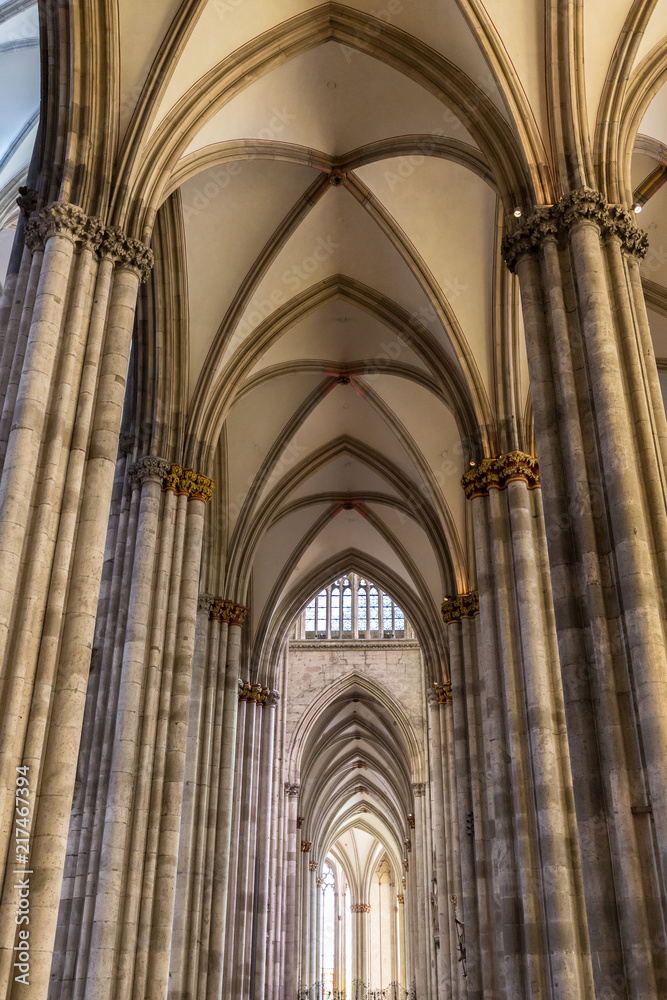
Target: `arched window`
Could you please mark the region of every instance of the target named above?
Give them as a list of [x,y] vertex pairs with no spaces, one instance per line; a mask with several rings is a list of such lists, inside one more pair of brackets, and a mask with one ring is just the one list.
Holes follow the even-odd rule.
[[365,581],[361,581],[358,589],[357,604],[357,614],[358,630],[359,636],[366,632],[368,627],[367,623],[368,619],[367,592]]
[[348,579],[343,580],[343,634],[352,632],[352,590]]
[[396,605],[394,605],[394,632],[396,638],[403,638],[405,635],[405,617],[403,611]]
[[391,599],[387,594],[383,594],[382,603],[382,628],[385,633],[393,633],[393,603]]
[[316,630],[318,637],[326,637],[327,625],[327,594],[326,590],[322,590],[318,595],[317,600],[316,623]]
[[379,621],[379,595],[376,587],[372,586],[370,590],[370,607],[369,611],[370,623],[370,630],[372,635],[378,635],[380,626]]
[[315,629],[315,607],[316,601],[314,600],[307,605],[305,612],[305,625],[306,637],[310,638],[314,637]]
[[336,582],[331,591],[331,635],[335,638],[339,637],[340,629],[340,614],[341,610],[340,603],[340,598],[341,598],[339,585]]

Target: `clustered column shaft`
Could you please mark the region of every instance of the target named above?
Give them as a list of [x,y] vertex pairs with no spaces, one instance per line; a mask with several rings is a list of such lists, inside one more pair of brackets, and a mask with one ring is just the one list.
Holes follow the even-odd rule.
[[[3,567],[0,596],[0,833],[3,863],[8,857],[15,766],[30,765],[32,857],[31,910],[31,988],[35,996],[47,996],[79,742],[82,728],[92,642],[115,467],[137,289],[153,264],[149,248],[66,203],[55,203],[25,224],[25,244],[11,308],[3,308],[3,347],[0,362],[0,561]],[[9,983],[15,935],[13,885],[10,864],[0,898],[0,979]]]

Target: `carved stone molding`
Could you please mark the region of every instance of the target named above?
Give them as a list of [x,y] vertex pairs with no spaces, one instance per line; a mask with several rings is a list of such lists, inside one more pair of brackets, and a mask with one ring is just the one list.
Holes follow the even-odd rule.
[[300,783],[294,783],[284,782],[284,788],[285,794],[291,797],[298,796],[300,791]]
[[371,905],[367,903],[351,903],[350,908],[351,912],[359,914],[364,913],[369,913],[371,910]]
[[412,844],[410,839],[405,839],[404,842],[404,847],[405,845],[407,852],[411,852],[412,848]]
[[451,597],[445,598],[441,608],[444,620],[446,624],[459,621],[464,618],[471,618],[479,614],[479,597],[478,592],[470,592],[472,593],[458,595]]
[[301,840],[300,845],[300,849],[302,853],[309,853],[312,847],[312,842],[305,840]]
[[29,188],[25,186],[20,186],[18,190],[19,194],[15,200],[24,218],[28,218],[32,213],[36,211],[38,202],[38,192],[34,189]]
[[275,707],[280,700],[280,692],[276,689],[269,689],[267,694],[265,700],[264,704],[268,707]]
[[602,235],[618,238],[624,251],[640,258],[644,257],[648,248],[648,237],[637,227],[634,215],[618,205],[608,203],[599,191],[585,187],[571,193],[553,206],[539,207],[532,213],[524,218],[502,239],[502,250],[503,258],[511,272],[515,271],[517,261],[526,254],[537,251],[546,237],[557,238],[577,223],[588,220],[596,224]]
[[407,819],[408,825],[411,829],[415,829],[415,819],[413,814],[408,814]]
[[425,793],[426,785],[423,781],[418,783],[412,783],[413,794],[417,797],[423,796]]
[[140,489],[144,482],[153,482],[157,483],[161,486],[170,467],[170,463],[163,459],[150,456],[146,456],[128,468],[128,481],[132,489]]
[[494,458],[484,459],[479,465],[472,468],[463,475],[461,482],[467,499],[483,496],[487,496],[491,489],[504,490],[511,481],[524,481],[528,489],[540,488],[540,481],[538,459],[519,451],[514,451]]

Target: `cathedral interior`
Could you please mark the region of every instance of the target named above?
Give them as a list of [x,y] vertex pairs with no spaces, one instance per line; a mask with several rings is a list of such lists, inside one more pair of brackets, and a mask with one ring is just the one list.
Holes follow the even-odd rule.
[[664,1000],[667,995],[667,280],[667,0],[0,0],[0,1000]]

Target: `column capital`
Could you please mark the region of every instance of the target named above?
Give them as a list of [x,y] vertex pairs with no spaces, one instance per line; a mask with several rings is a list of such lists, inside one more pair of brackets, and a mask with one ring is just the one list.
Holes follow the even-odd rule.
[[412,784],[413,793],[415,797],[420,797],[425,795],[426,783],[422,782]]
[[216,602],[216,598],[208,594],[202,594],[200,593],[198,597],[198,610],[209,612],[209,618],[213,618],[212,610]]
[[351,903],[350,908],[351,912],[359,914],[364,913],[369,913],[371,909],[371,905],[368,903]]
[[464,618],[472,618],[479,614],[479,597],[478,592],[474,591],[467,594],[462,594],[451,597],[445,598],[441,608],[445,624],[457,622]]
[[302,853],[309,853],[312,847],[312,842],[305,840],[301,840],[300,845],[300,849]]
[[53,203],[41,210],[37,216],[26,220],[25,244],[32,251],[43,250],[48,239],[55,235],[68,237],[78,249],[89,249],[110,260],[118,267],[127,267],[137,271],[142,282],[146,281],[154,265],[153,251],[141,241],[128,235],[118,226],[107,226],[100,218],[87,215],[80,207],[64,201]]
[[232,606],[228,609],[229,618],[228,616],[229,626],[234,625],[239,627],[243,626],[248,613],[249,609],[245,606],[231,602],[225,602]]
[[314,860],[310,860],[312,861],[309,861],[309,870],[312,872],[316,872],[316,871],[318,867],[318,862]]
[[464,474],[461,483],[467,499],[488,495],[490,489],[505,490],[511,481],[524,481],[528,489],[540,488],[540,481],[538,459],[519,451],[513,451],[495,458],[487,458]]
[[529,215],[524,218],[503,238],[501,248],[504,261],[513,274],[519,259],[527,254],[537,251],[546,238],[557,238],[577,223],[587,221],[594,223],[603,235],[615,237],[620,241],[624,251],[640,258],[645,257],[648,247],[648,239],[645,233],[637,227],[634,215],[618,204],[609,204],[599,190],[583,187],[568,195],[552,206],[539,206]]
[[296,783],[284,782],[284,788],[285,794],[291,797],[295,797],[299,795],[300,789],[300,784]]
[[224,621],[228,622],[233,608],[233,602],[217,597],[213,599],[210,611],[210,618],[220,622]]
[[433,707],[451,703],[452,699],[452,690],[451,683],[447,682],[441,685],[436,682],[433,687],[427,689],[426,695],[428,704]]
[[199,500],[206,503],[211,500],[214,489],[214,482],[208,477],[196,473],[191,469],[185,469],[176,464],[171,464],[165,477],[163,490],[173,492],[178,496],[187,496],[189,500]]
[[260,705],[266,704],[267,698],[271,692],[269,688],[256,684],[251,684],[245,681],[239,691],[239,701],[253,702]]
[[399,904],[404,904],[405,900],[405,898],[404,894],[398,894],[397,896],[397,900]]
[[161,486],[170,467],[170,463],[163,459],[156,457],[146,456],[128,468],[128,480],[129,484],[132,489],[141,489],[143,483],[148,481],[157,483]]

